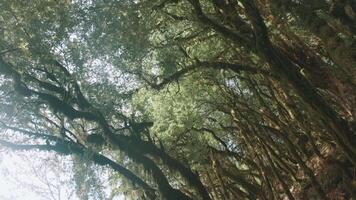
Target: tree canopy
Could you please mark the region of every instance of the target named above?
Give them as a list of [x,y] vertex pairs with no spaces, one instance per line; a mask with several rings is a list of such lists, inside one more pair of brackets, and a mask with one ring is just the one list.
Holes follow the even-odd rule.
[[[18,151],[48,151],[71,157],[78,196],[83,199],[104,199],[98,165],[110,169],[111,200],[122,193],[129,199],[209,200],[221,199],[356,199],[356,78],[356,2],[351,0],[136,0],[0,0],[0,148]],[[96,182],[91,187],[86,182]]]

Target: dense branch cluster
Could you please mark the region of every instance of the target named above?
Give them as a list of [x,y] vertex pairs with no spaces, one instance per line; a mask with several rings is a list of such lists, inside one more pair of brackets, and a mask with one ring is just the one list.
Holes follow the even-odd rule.
[[0,111],[0,145],[13,150],[30,150],[53,151],[63,155],[86,157],[95,164],[108,167],[124,179],[134,199],[334,199],[356,199],[356,92],[356,3],[351,0],[328,1],[324,0],[204,0],[74,1],[32,1],[30,7],[20,0],[0,3],[3,11],[0,15],[1,36],[0,43]]

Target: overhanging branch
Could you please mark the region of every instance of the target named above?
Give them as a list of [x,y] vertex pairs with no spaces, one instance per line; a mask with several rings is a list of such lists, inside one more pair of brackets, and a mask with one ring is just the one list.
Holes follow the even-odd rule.
[[[57,137],[53,136],[51,137],[55,138],[56,144],[52,145],[45,144],[47,145],[21,144],[21,145],[10,142],[0,139],[0,145],[11,149],[17,151],[15,150],[21,151],[32,150],[53,151],[59,153],[63,155],[68,155],[75,154],[84,158],[85,152],[89,152],[90,150],[70,141],[66,141]],[[96,164],[103,166],[109,166],[110,168],[124,176],[127,179],[134,185],[136,185],[142,188],[149,199],[153,200],[156,196],[155,194],[155,190],[144,181],[138,177],[132,172],[114,161],[105,156],[98,153],[92,152],[91,156],[88,158]]]

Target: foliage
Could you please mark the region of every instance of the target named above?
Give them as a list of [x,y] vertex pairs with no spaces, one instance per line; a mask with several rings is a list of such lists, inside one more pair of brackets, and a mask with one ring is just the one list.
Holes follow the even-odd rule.
[[[132,199],[331,199],[355,197],[356,186],[348,183],[355,181],[356,150],[355,119],[355,68],[356,62],[355,41],[356,7],[351,0],[334,1],[318,0],[309,1],[275,0],[147,0],[127,1],[93,0],[89,1],[73,0],[56,0],[0,1],[1,14],[0,63],[1,145],[14,150],[32,150],[53,151],[63,155],[73,155],[77,193],[84,198],[104,199],[99,166],[107,166],[111,171],[112,198],[121,193]],[[338,177],[336,171],[343,176]]]

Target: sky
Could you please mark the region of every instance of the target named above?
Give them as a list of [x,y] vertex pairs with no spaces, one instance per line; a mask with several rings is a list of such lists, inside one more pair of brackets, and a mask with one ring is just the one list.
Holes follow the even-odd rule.
[[[23,189],[10,178],[19,175],[17,173],[20,169],[18,166],[24,162],[24,161],[20,159],[20,157],[15,154],[2,152],[0,155],[0,199],[12,199],[16,200],[35,199],[41,199],[34,192],[28,191],[23,191]],[[29,177],[25,177],[23,178],[27,178]]]
[[[51,189],[47,185],[45,179],[46,179],[54,183],[51,190],[58,185],[59,185],[59,181],[58,176],[55,180],[55,174],[62,173],[60,172],[51,172],[47,169],[37,167],[41,165],[40,160],[32,160],[28,158],[33,158],[34,152],[24,153],[2,152],[0,154],[0,199],[3,200],[38,200],[51,199],[48,192]],[[68,189],[64,184],[61,192],[61,199],[74,200],[77,198],[69,198],[67,193]],[[61,174],[60,177],[64,177],[68,179],[70,177],[65,177],[65,174]],[[43,194],[42,196],[35,192],[36,191]],[[57,178],[58,184],[54,182]],[[41,157],[46,155],[42,153]]]
[[[74,189],[73,182],[71,178],[71,162],[70,157],[59,156],[53,153],[34,151],[36,152],[21,152],[1,151],[0,147],[0,200],[80,200],[76,197]],[[108,185],[104,185],[106,194],[110,194],[110,188]],[[124,196],[119,195],[114,198],[116,200],[123,200]],[[109,174],[105,173],[102,177],[108,178]],[[47,167],[49,166],[55,166],[53,167]]]

